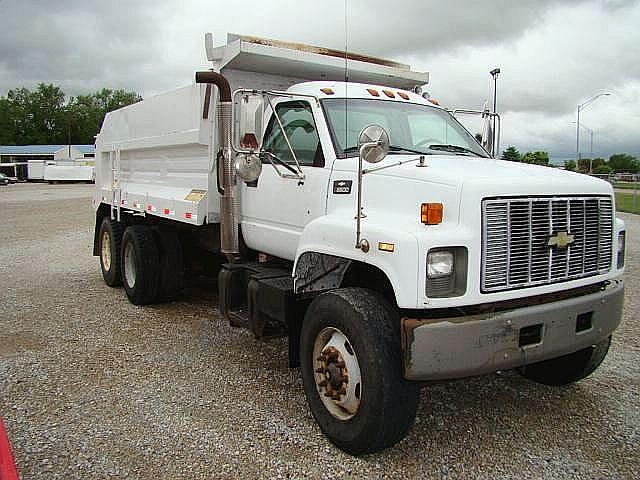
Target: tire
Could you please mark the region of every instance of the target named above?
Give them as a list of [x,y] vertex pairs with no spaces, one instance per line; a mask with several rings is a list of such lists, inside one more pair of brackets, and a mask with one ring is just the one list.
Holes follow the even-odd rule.
[[121,262],[122,282],[129,300],[136,305],[143,305],[153,303],[158,300],[160,281],[160,272],[158,248],[157,242],[152,230],[148,227],[143,225],[134,225],[126,228],[123,236],[121,250]]
[[122,285],[120,263],[121,244],[123,232],[123,225],[114,220],[112,220],[108,217],[104,217],[100,225],[98,240],[99,244],[98,249],[100,256],[100,265],[103,278],[106,284],[111,287],[116,287]]
[[170,301],[176,299],[184,287],[184,263],[182,245],[177,234],[173,231],[158,228],[154,230],[159,249],[160,284],[159,289],[159,299],[163,301]]
[[524,366],[519,369],[519,373],[527,379],[543,384],[553,386],[560,386],[567,385],[585,378],[595,371],[605,358],[609,349],[611,341],[611,336],[599,343],[573,353],[552,359]]
[[[303,320],[300,342],[301,368],[305,393],[312,413],[324,434],[338,447],[349,454],[356,455],[378,451],[391,446],[403,439],[414,422],[420,391],[419,385],[405,380],[402,375],[399,317],[397,313],[380,294],[361,288],[344,288],[322,294],[311,303]],[[326,395],[337,392],[337,386],[331,382],[322,387],[323,373],[334,373],[326,378],[339,382],[341,375],[349,377],[339,398],[345,404],[340,406]],[[346,367],[336,375],[336,367]],[[338,349],[338,358],[331,349]]]

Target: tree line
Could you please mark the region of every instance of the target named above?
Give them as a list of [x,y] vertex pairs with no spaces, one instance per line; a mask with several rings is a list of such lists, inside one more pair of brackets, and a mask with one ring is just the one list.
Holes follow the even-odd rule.
[[34,90],[19,88],[9,90],[6,96],[0,97],[0,145],[54,144],[93,144],[95,135],[99,132],[106,113],[142,100],[141,96],[135,92],[122,89],[115,90],[104,88],[94,93],[67,97],[61,88],[53,84],[40,83]]
[[[574,160],[566,160],[564,164],[565,170],[576,171],[582,173],[587,173],[590,171],[595,174],[624,173],[636,173],[640,172],[640,161],[634,156],[624,153],[618,153],[610,156],[608,160],[603,158],[582,158],[577,162]],[[548,153],[544,151],[528,152],[522,155],[515,146],[510,146],[502,152],[501,159],[505,160],[549,166],[549,157]]]

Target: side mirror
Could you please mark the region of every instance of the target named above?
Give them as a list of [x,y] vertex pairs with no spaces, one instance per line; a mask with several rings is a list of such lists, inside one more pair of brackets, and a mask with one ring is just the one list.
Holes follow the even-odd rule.
[[494,156],[494,149],[495,133],[494,129],[495,117],[491,117],[490,115],[486,115],[485,124],[483,131],[482,139],[481,144],[485,150]]
[[373,124],[363,128],[358,137],[358,143],[360,158],[365,161],[373,164],[382,161],[386,156],[389,150],[390,141],[389,136],[385,129],[378,125]]
[[234,120],[234,148],[236,151],[249,152],[258,151],[260,144],[260,140],[262,132],[262,120],[264,112],[264,103],[262,95],[245,92],[234,96],[234,107],[235,111]]

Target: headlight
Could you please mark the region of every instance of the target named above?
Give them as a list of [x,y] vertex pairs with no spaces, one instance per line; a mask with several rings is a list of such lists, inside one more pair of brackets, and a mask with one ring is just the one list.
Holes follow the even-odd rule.
[[621,231],[618,236],[617,255],[617,268],[620,269],[624,267],[625,255],[626,233],[625,231]]
[[454,265],[454,256],[452,252],[446,251],[437,251],[428,253],[427,262],[427,276],[431,279],[449,276],[453,273]]
[[427,272],[425,282],[425,292],[427,297],[432,298],[436,298],[453,297],[462,295],[466,292],[468,255],[466,247],[438,247],[428,252],[427,257]]

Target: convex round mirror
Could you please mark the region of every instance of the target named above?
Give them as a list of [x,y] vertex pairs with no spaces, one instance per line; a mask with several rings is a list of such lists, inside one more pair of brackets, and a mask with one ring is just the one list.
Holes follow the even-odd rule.
[[255,154],[241,154],[236,155],[235,164],[235,168],[238,175],[244,182],[250,183],[256,181],[260,176],[262,169],[262,163],[259,156]]
[[389,136],[386,130],[382,127],[378,125],[373,124],[365,127],[360,133],[358,139],[358,147],[363,160],[369,163],[377,163],[384,159],[388,152],[390,143]]

